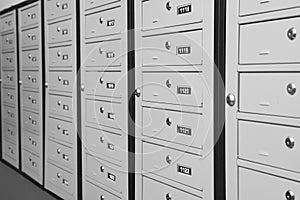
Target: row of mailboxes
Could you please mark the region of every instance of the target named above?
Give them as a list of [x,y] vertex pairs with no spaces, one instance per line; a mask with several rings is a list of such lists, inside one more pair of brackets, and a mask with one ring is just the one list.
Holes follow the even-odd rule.
[[[140,199],[218,199],[215,194],[224,192],[216,190],[214,185],[223,183],[221,178],[217,184],[215,166],[224,164],[215,160],[214,115],[215,110],[214,101],[215,96],[214,77],[217,70],[214,65],[215,38],[214,33],[214,1],[184,0],[165,1],[157,0],[131,2],[122,0],[83,0],[79,1],[65,0],[45,0],[29,2],[17,8],[18,13],[11,15],[3,14],[1,21],[2,50],[1,63],[3,81],[2,86],[2,128],[10,131],[3,135],[3,159],[10,161],[11,152],[15,153],[15,160],[22,159],[16,165],[29,176],[40,183],[42,187],[63,199]],[[15,46],[14,34],[9,27],[18,32],[19,47]],[[128,30],[134,23],[136,31]],[[131,17],[129,9],[135,12],[135,16]],[[135,48],[131,49],[131,43],[135,43]],[[134,102],[135,108],[129,107]],[[21,156],[17,155],[21,148]],[[19,140],[22,145],[19,149]]]

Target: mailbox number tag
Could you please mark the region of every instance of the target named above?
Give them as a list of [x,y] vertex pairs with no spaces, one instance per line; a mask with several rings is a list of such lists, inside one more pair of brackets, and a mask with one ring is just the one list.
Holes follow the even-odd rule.
[[107,175],[108,179],[109,179],[115,182],[116,180],[116,176],[110,173],[108,173],[108,177]]
[[109,82],[106,84],[106,88],[109,89],[115,89],[115,83]]
[[178,164],[177,167],[177,172],[182,174],[192,176],[192,168],[188,167]]
[[182,47],[177,47],[177,55],[184,55],[191,54],[191,47],[189,46],[180,46]]
[[113,52],[107,52],[106,54],[106,58],[110,59],[115,57],[115,53]]
[[191,92],[191,87],[179,86],[177,88],[177,94],[182,95],[191,95],[192,91]]
[[177,133],[189,136],[193,135],[192,134],[192,129],[190,128],[177,125]]
[[185,5],[179,6],[177,8],[177,15],[180,15],[190,13],[192,12],[192,4],[187,4],[189,5]]
[[115,19],[111,19],[113,20],[107,20],[107,27],[110,27],[115,26]]

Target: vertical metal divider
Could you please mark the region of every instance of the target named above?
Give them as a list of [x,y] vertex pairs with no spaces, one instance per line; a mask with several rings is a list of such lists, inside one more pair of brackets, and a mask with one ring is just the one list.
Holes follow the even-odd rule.
[[20,73],[19,69],[20,65],[19,52],[20,47],[19,40],[19,20],[18,11],[16,7],[15,11],[16,21],[16,29],[15,27],[16,34],[15,32],[16,38],[16,48],[15,52],[17,60],[17,66],[16,70],[17,78],[17,86],[16,88],[18,96],[17,109],[18,107],[18,131],[17,129],[18,135],[18,146],[19,164],[19,170],[22,171],[22,144],[22,135],[21,122],[20,118],[23,116],[20,116],[21,112],[20,105],[21,101],[20,96],[21,92],[20,90],[21,88],[19,83],[20,77]]
[[76,76],[77,84],[76,88],[77,90],[77,183],[78,181],[77,188],[77,198],[78,200],[82,200],[83,199],[82,184],[83,179],[82,178],[82,141],[81,116],[81,50],[80,52],[81,44],[81,28],[80,23],[81,19],[80,8],[81,10],[80,4],[80,0],[76,0],[76,12],[78,13],[76,16],[76,28],[77,32],[76,37],[77,47],[76,51],[77,57]]
[[128,96],[128,111],[129,109],[128,118],[128,169],[128,200],[135,200],[135,93],[135,37],[135,12],[134,1],[128,0],[127,3],[127,29],[128,33],[127,37],[128,48],[127,52],[128,58]]
[[214,75],[214,146],[214,194],[215,200],[224,200],[226,191],[225,190],[226,186],[225,185],[225,99],[225,90],[224,86],[225,80],[225,61],[226,29],[226,0],[215,0],[214,23],[214,62],[215,66]]
[[41,44],[42,52],[41,59],[42,57],[42,70],[41,68],[42,74],[42,101],[43,105],[42,109],[43,115],[43,130],[42,137],[43,135],[42,145],[43,143],[42,164],[43,169],[42,172],[43,180],[42,185],[44,188],[45,184],[45,153],[46,129],[45,127],[46,123],[46,96],[44,84],[45,82],[45,72],[46,74],[45,66],[46,62],[45,64],[45,34],[44,30],[45,28],[44,17],[45,19],[44,12],[44,0],[40,0],[41,5],[41,34],[42,40]]

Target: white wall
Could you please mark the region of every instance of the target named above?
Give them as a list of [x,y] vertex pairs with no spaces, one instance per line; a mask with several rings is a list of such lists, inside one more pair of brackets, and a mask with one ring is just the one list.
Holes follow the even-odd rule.
[[0,0],[0,11],[11,6],[19,3],[25,0]]

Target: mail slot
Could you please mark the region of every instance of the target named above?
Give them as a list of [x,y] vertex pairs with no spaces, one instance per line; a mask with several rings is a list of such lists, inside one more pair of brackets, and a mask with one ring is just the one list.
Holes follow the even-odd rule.
[[14,88],[17,84],[17,82],[16,71],[2,71],[3,85],[4,86],[12,87]]
[[[23,142],[23,148],[28,150],[40,156],[42,147],[41,134],[42,133],[35,134],[31,132],[26,130],[22,130],[23,132],[22,131],[23,138],[22,136]],[[41,135],[37,135],[39,134],[40,134]]]
[[63,16],[67,16],[72,14],[72,12],[74,5],[75,1],[71,0],[48,0],[46,1],[47,15],[47,20],[50,20],[63,17]]
[[68,67],[66,68],[72,68],[73,64],[73,46],[61,46],[63,47],[59,47],[49,48],[49,68],[54,68],[56,69]]
[[22,47],[35,46],[41,45],[40,44],[40,28],[35,28],[31,29],[22,31],[22,44],[21,42]]
[[9,70],[14,70],[16,66],[16,56],[15,52],[10,52],[6,53],[3,53],[1,54],[2,68],[7,68]]
[[70,20],[67,20],[55,23],[49,24],[48,29],[49,34],[48,35],[48,41],[50,44],[53,43],[58,43],[71,41],[73,40],[72,33],[72,19],[68,19]]
[[15,105],[16,105],[17,98],[16,91],[15,89],[3,88],[1,89],[3,90],[2,95],[3,103],[14,106]]
[[40,115],[39,113],[30,112],[30,111],[23,110],[23,117],[22,122],[23,120],[23,125],[26,129],[37,133],[40,134],[41,130],[41,126]]
[[40,100],[41,94],[37,92],[26,91],[24,90],[23,89],[22,94],[23,104],[24,108],[39,112],[40,112],[41,106],[41,98]]
[[103,189],[98,186],[95,185],[91,183],[86,181],[84,184],[85,184],[84,194],[84,198],[87,199],[103,199],[116,200],[120,200],[120,198],[114,194],[109,192],[108,191]]
[[2,17],[1,18],[1,32],[4,32],[15,28],[16,22],[16,17],[15,12],[10,12],[8,13]]
[[42,163],[40,157],[37,156],[25,150],[23,150],[22,153],[22,171],[29,175],[32,178],[39,182],[41,181],[42,177]]
[[48,103],[49,108],[48,108],[50,113],[55,115],[60,116],[71,118],[72,118],[74,114],[73,111],[73,98],[69,96],[65,96],[59,95],[50,94],[49,97],[49,105]]
[[11,106],[2,106],[3,111],[2,116],[4,120],[7,120],[14,124],[17,122],[17,116],[18,118],[16,108]]
[[33,50],[30,50],[22,51],[22,61],[21,65],[23,69],[38,68],[40,65],[40,51],[37,49]]
[[15,124],[11,124],[6,122],[4,124],[3,122],[2,131],[3,135],[5,140],[7,140],[15,144],[16,144],[16,143],[18,139],[18,133],[16,127],[16,125]]
[[14,50],[16,47],[16,37],[15,33],[8,33],[10,34],[1,35],[2,39],[2,50]]
[[55,71],[50,71],[49,74],[49,89],[52,91],[58,91],[71,93],[76,89],[74,88],[75,76],[76,76],[73,71],[65,71],[61,72]]
[[75,138],[77,135],[75,132],[75,127],[74,122],[63,120],[52,117],[49,116],[47,120],[48,126],[48,133],[49,137],[60,140],[67,143],[71,145],[74,143]]
[[23,83],[23,87],[25,88],[38,90],[41,86],[40,81],[41,75],[40,77],[40,72],[38,71],[22,71],[21,73],[22,79],[21,79]]
[[30,26],[28,25],[38,24],[41,17],[40,14],[39,3],[36,4],[32,6],[31,4],[28,8],[27,6],[26,8],[21,10],[21,19],[20,17],[21,24],[20,22],[21,27]]

